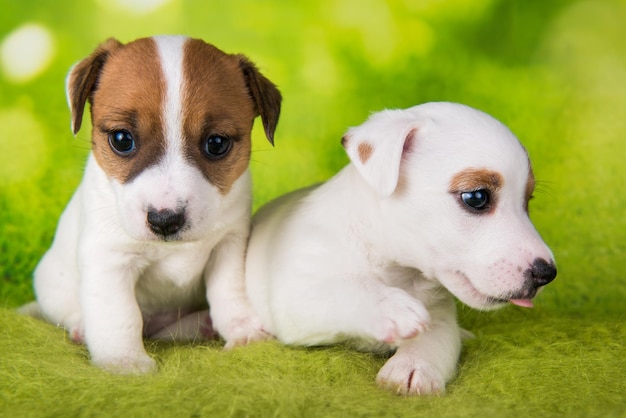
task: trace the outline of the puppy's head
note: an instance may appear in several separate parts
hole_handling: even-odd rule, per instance
[[[66,87],[72,118],[72,129],[75,134],[80,130],[85,102],[90,102],[92,122],[92,150],[98,165],[106,175],[116,196],[119,217],[125,231],[133,238],[143,240],[191,240],[200,237],[227,220],[230,205],[249,205],[249,191],[240,179],[247,169],[250,153],[250,136],[254,118],[260,114],[268,141],[272,142],[280,111],[281,95],[275,86],[267,79],[243,55],[229,55],[200,40],[175,35],[140,39],[124,45],[112,38],[102,43],[91,55],[74,66],[68,75]]]
[[[509,302],[522,306],[532,306],[531,300],[542,287],[554,279],[556,271],[552,253],[540,237],[528,217],[528,204],[536,184],[526,151],[512,133],[503,125],[488,115],[463,105],[448,103],[429,103],[405,110],[384,111],[373,115],[361,126],[350,129],[342,141],[353,164],[372,192],[376,193],[387,217],[381,238],[397,262],[420,269],[426,277],[440,282],[464,303],[479,309],[494,309]]]

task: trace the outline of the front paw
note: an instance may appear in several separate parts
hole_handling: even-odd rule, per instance
[[[137,353],[133,355],[131,354],[112,356],[96,356],[92,355],[92,363],[96,366],[113,374],[128,375],[136,375],[154,373],[157,369],[157,362],[145,353]]]
[[[431,364],[425,360],[401,354],[396,354],[389,359],[381,369],[377,376],[376,381],[379,386],[400,395],[418,396],[423,395],[436,395],[445,393],[445,380],[442,374]]]
[[[242,317],[231,320],[229,324],[222,333],[222,336],[226,342],[224,349],[230,349],[239,346],[244,346],[256,341],[261,341],[270,339],[273,337],[264,330],[259,319],[255,316],[251,315],[250,316]]]
[[[373,311],[376,316],[371,323],[374,324],[374,335],[377,340],[393,345],[397,345],[402,341],[416,337],[419,334],[427,331],[430,327],[431,316],[421,301],[417,300],[401,289],[393,288],[389,288],[378,304],[378,309]]]

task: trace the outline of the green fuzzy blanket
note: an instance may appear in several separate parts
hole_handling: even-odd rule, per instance
[[[0,417],[164,416],[183,417],[345,417],[349,416],[446,417],[626,417],[626,325],[626,195],[624,191],[626,144],[626,42],[626,4],[620,0],[448,0],[444,1],[358,0],[285,2],[280,0],[213,2],[167,0],[148,2],[62,0],[58,2],[0,0],[0,369]],[[376,387],[373,379],[386,359],[340,346],[321,348],[289,348],[272,341],[223,352],[221,343],[173,344],[146,342],[147,351],[159,362],[159,372],[149,376],[112,376],[90,365],[86,349],[69,341],[65,332],[48,323],[15,314],[15,308],[33,298],[31,273],[52,239],[58,217],[79,181],[89,146],[89,126],[84,126],[76,139],[71,137],[62,80],[71,64],[87,55],[105,37],[115,36],[124,41],[156,33],[182,33],[204,39],[229,52],[244,52],[280,88],[285,98],[274,149],[266,143],[259,125],[255,127],[252,160],[255,207],[285,192],[329,178],[347,162],[339,141],[346,128],[360,123],[373,111],[439,100],[462,102],[486,111],[507,124],[528,149],[539,185],[530,212],[537,229],[554,251],[560,274],[537,298],[534,310],[512,306],[484,314],[459,305],[459,322],[477,337],[464,342],[458,372],[442,397],[401,398]]]
[[[616,321],[599,320],[580,315],[559,313],[540,303],[535,312],[513,309],[501,314],[461,314],[477,333],[477,338],[466,342],[457,376],[449,386],[445,396],[425,398],[403,398],[378,389],[374,383],[375,375],[386,359],[340,347],[309,349],[286,348],[270,341],[224,352],[218,342],[194,345],[182,345],[147,343],[148,352],[157,358],[161,369],[156,375],[137,377],[112,376],[89,365],[86,348],[70,343],[63,331],[7,311],[1,311],[0,416],[15,417],[53,416],[161,416],[194,417],[235,416],[340,417],[353,416],[498,417],[530,416],[597,417],[624,416],[624,328]]]

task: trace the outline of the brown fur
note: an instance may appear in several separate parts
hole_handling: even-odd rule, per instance
[[[109,58],[100,73],[98,84],[91,97],[91,108],[93,129],[92,134],[92,144],[94,155],[102,169],[111,177],[123,183],[131,181],[142,171],[159,160],[165,152],[165,141],[161,115],[162,104],[165,99],[165,83],[161,73],[155,42],[151,39],[142,39],[114,49],[109,54]],[[128,157],[121,157],[114,152],[109,145],[108,136],[111,131],[125,129],[132,133],[136,142],[136,151]]]
[[[158,162],[165,152],[166,143],[161,111],[166,97],[166,87],[155,41],[149,37],[123,45],[114,39],[107,40],[71,71],[68,83],[68,92],[72,106],[74,133],[80,129],[85,101],[90,100],[93,130],[92,135],[93,152],[98,163],[109,176],[123,183],[130,182],[144,169]],[[273,137],[280,110],[281,96],[275,85],[259,73],[255,66],[241,55],[229,55],[200,40],[188,39],[184,45],[183,69],[184,73],[183,120],[184,151],[188,159],[200,169],[204,176],[224,194],[228,192],[233,183],[246,170],[250,155],[250,134],[254,118],[261,115],[268,140],[273,143]],[[203,154],[201,148],[202,140],[212,135],[222,135],[234,141],[231,150],[224,158],[213,160]],[[110,132],[122,129],[132,132],[136,142],[136,151],[124,157],[118,155],[109,147],[108,137]]]
[[[373,148],[372,145],[366,142],[363,142],[358,145],[358,152],[359,158],[364,165],[367,162],[371,156],[373,152]]]
[[[236,55],[239,60],[240,67],[246,81],[247,86],[256,106],[257,115],[261,116],[262,121],[267,139],[273,145],[274,132],[277,124],[281,106],[282,97],[274,84],[260,73],[254,65],[244,55]]]
[[[492,191],[498,191],[503,186],[504,180],[499,173],[485,169],[467,169],[455,175],[451,180],[449,190],[453,193],[475,190],[482,188],[486,188]]]
[[[227,193],[233,183],[245,170],[248,164],[251,146],[250,137],[253,120],[256,115],[254,102],[250,98],[244,78],[239,68],[239,63],[236,57],[224,53],[212,46],[198,40],[189,40],[185,46],[184,71],[185,84],[183,99],[183,127],[185,146],[185,152],[190,160],[201,170],[205,178],[220,189],[223,193]],[[229,138],[233,141],[231,150],[224,158],[212,160],[204,155],[201,149],[201,141],[213,135],[217,135]]]
[[[490,208],[487,212],[491,212],[496,208],[499,192],[504,184],[504,179],[500,173],[482,168],[479,169],[473,168],[459,172],[451,179],[449,189],[450,193],[455,194],[459,194],[463,192],[474,191],[480,189],[488,189],[491,193],[491,199]]]

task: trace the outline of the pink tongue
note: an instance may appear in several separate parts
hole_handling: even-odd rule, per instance
[[[513,304],[521,307],[532,308],[534,307],[532,300],[528,299],[511,299],[510,302],[511,303]]]

